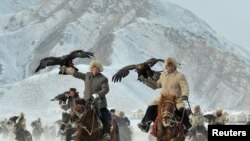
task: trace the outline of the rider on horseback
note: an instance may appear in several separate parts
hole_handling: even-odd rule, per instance
[[[213,124],[218,125],[225,125],[227,118],[226,117],[228,114],[221,109],[217,109],[214,114],[214,119],[215,117],[214,122]]]
[[[175,102],[176,103],[176,107],[178,110],[177,114],[178,114],[181,118],[183,114],[183,118],[182,121],[186,129],[184,130],[187,131],[191,126],[191,125],[189,121],[189,118],[185,109],[185,104],[182,100],[188,100],[189,90],[188,84],[186,80],[185,75],[177,71],[177,67],[179,67],[179,63],[173,58],[169,57],[170,58],[165,59],[164,66],[163,66],[166,70],[161,75],[158,81],[156,82],[149,82],[156,88],[162,88],[161,91],[161,95],[164,94],[172,94],[176,95],[177,98]],[[160,101],[161,96],[158,96],[155,100],[151,102],[151,103],[147,109],[146,113],[142,120],[138,125],[139,128],[143,131],[148,132],[151,122],[154,122],[157,116],[157,111],[158,105]]]
[[[23,134],[26,129],[26,120],[24,116],[25,116],[23,112],[21,112],[19,117],[18,120],[17,124],[15,126],[15,130],[14,131],[16,135],[16,138],[17,140],[23,137],[24,135],[23,136],[22,132]]]
[[[198,131],[202,133],[203,132],[206,130],[205,127],[204,121],[204,117],[202,113],[199,105],[196,105],[194,108],[194,113],[189,116],[191,124],[192,124],[192,128],[190,130],[191,135],[195,136],[196,135],[196,131]]]
[[[80,98],[77,91],[76,92],[76,88],[70,88],[69,92],[68,105],[68,106],[71,110],[72,113],[73,109],[74,104],[75,106],[76,101],[80,99]]]
[[[103,124],[103,136],[104,140],[109,140],[111,139],[110,132],[110,123],[109,125],[110,116],[109,112],[107,108],[107,101],[105,96],[109,91],[108,79],[101,73],[103,71],[103,67],[99,60],[93,60],[90,64],[90,72],[84,73],[82,73],[77,71],[76,72],[74,68],[70,68],[66,67],[66,68],[61,67],[60,69],[62,69],[67,74],[73,75],[75,77],[84,80],[85,84],[84,95],[84,99],[87,100],[91,99],[91,98],[100,100],[100,102],[97,106],[101,113],[101,117],[100,118]]]

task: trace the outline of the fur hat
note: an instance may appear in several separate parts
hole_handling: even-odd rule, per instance
[[[72,92],[76,93],[76,88],[70,88],[69,92],[70,91],[74,91]]]
[[[120,111],[119,114],[120,117],[122,117],[126,114],[122,111]]]
[[[110,111],[111,113],[115,113],[117,111],[115,109],[111,109]]]
[[[173,57],[169,57],[165,59],[164,63],[164,67],[165,69],[167,65],[172,64],[177,68],[181,67],[180,66],[180,62],[179,64]]]
[[[193,108],[196,109],[200,110],[200,105],[197,105]]]
[[[218,108],[217,110],[216,108],[216,113],[218,113],[222,114],[223,112],[224,111],[220,108]]]
[[[92,62],[91,60],[89,67],[90,71],[91,71],[93,67],[97,67],[100,71],[101,73],[103,71],[103,67],[100,61],[98,60],[93,60]]]
[[[20,115],[20,117],[24,117],[25,116],[23,112],[21,112]]]

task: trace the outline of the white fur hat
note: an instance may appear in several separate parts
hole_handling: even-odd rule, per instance
[[[93,67],[97,67],[100,71],[101,73],[103,71],[103,67],[100,61],[98,60],[93,60],[92,62],[91,60],[89,67],[90,71],[91,71]]]
[[[170,63],[174,64],[176,68],[179,68],[180,67],[180,63],[178,63],[173,57],[169,57],[165,59],[164,64],[164,68]]]

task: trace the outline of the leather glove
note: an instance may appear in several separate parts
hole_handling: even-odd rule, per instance
[[[71,67],[69,67],[61,66],[60,69],[61,72],[69,75],[73,75],[75,71],[75,69]]]
[[[182,100],[188,100],[188,96],[184,95],[182,96]]]
[[[99,97],[99,94],[92,94],[93,99],[95,99]]]

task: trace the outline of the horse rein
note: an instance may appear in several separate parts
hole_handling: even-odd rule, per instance
[[[80,122],[80,120],[84,120],[82,118],[86,116],[84,115],[86,115],[88,111],[93,109],[91,105],[91,108],[87,110],[85,106],[80,106],[83,107],[85,109],[83,113],[77,112],[79,111],[74,110],[73,113],[75,113],[79,119],[78,118],[78,122]],[[91,129],[89,130],[86,128],[88,127],[81,124],[78,125],[85,130],[89,135],[90,136],[93,134],[94,126],[95,110],[93,110],[94,112],[93,116],[92,121]]]
[[[169,100],[164,100],[164,103],[169,103],[173,105],[174,107],[172,113],[168,111],[161,111],[162,116],[164,117],[165,116],[170,118],[169,121],[170,119],[170,123],[177,123],[177,124],[182,123],[184,115],[185,110],[183,110],[182,116],[180,121],[178,121],[174,115],[175,115],[175,109],[176,111],[175,103],[173,101]],[[172,126],[169,127],[173,127],[175,124],[168,124]],[[172,120],[173,119],[175,120]]]

